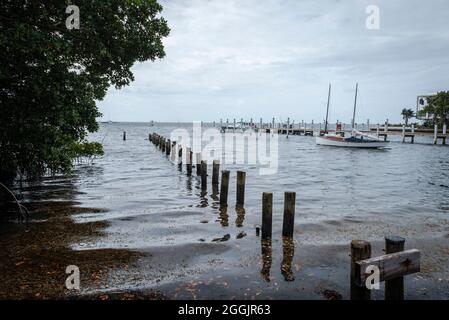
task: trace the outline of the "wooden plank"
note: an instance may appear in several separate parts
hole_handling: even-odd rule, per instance
[[[355,278],[357,285],[364,286],[367,278],[370,274],[364,273],[368,266],[373,265],[378,266],[380,273],[380,282],[415,273],[420,271],[420,251],[416,249],[412,249],[410,250],[404,251],[363,260],[357,261],[355,267]]]

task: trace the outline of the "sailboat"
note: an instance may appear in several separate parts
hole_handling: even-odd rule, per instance
[[[351,133],[349,137],[345,137],[344,132],[329,133],[327,129],[328,129],[328,119],[329,109],[331,90],[331,83],[329,86],[327,108],[325,126],[324,134],[316,137],[316,144],[320,145],[340,147],[365,148],[383,148],[388,145],[388,141],[384,141],[374,136],[369,135],[361,132],[355,129],[355,118],[357,102],[358,88],[358,83],[356,86],[353,115],[352,122],[352,129]]]

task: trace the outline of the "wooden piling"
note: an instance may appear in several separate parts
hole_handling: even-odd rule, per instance
[[[406,142],[405,141],[405,131],[406,133],[405,125],[403,125],[402,128],[402,143]]]
[[[434,144],[437,144],[438,130],[438,126],[436,123],[434,126]]]
[[[285,237],[293,237],[294,229],[295,204],[296,202],[296,193],[294,192],[285,192],[284,197],[284,208],[283,223],[282,236]]]
[[[227,207],[228,205],[227,199],[228,199],[229,179],[230,171],[228,170],[223,170],[221,173],[221,179],[220,198],[220,207]]]
[[[123,141],[126,141],[126,131],[123,131]]]
[[[207,162],[205,161],[201,161],[201,189],[203,190],[207,190]]]
[[[172,162],[174,163],[176,160],[176,156],[177,146],[176,141],[173,141],[171,147],[171,153],[170,157]]]
[[[358,286],[356,282],[356,262],[358,261],[367,259],[371,257],[371,245],[369,242],[361,240],[353,240],[351,243],[351,262],[350,285],[350,300],[370,300],[371,296],[370,290],[365,286]]]
[[[201,153],[196,153],[196,172],[197,176],[200,176],[201,174]]]
[[[187,176],[191,176],[192,174],[192,152],[190,148],[186,148],[186,170]]]
[[[178,145],[178,163],[181,168],[182,165],[182,146],[180,145]]]
[[[238,206],[243,207],[244,205],[245,192],[246,172],[241,171],[237,171],[237,178],[236,197],[236,206]]]
[[[167,139],[166,145],[165,149],[166,147],[166,155],[169,156],[171,152],[171,140],[169,139]]]
[[[385,283],[385,300],[404,300],[404,277],[398,277],[391,280],[387,280]],[[394,236],[385,237],[385,250],[386,254],[396,253],[404,250],[405,239],[401,237]]]
[[[271,193],[266,193],[264,192],[262,196],[262,240],[266,240],[271,239],[272,235],[272,204],[273,194]]]
[[[220,164],[219,160],[214,160],[213,163],[212,181],[212,185],[216,185],[215,186],[219,184],[219,174]]]

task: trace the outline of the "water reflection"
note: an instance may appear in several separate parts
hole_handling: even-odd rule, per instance
[[[262,277],[266,282],[270,282],[271,279],[270,274],[272,263],[272,244],[271,239],[267,240],[262,240],[261,243],[261,248],[262,268],[260,274],[261,272]]]
[[[186,182],[186,188],[188,192],[187,194],[190,195],[192,195],[193,188],[192,187],[192,179],[191,177],[187,177]]]
[[[207,190],[202,190],[200,194],[200,204],[199,206],[203,208],[208,206],[208,197]]]
[[[294,281],[294,277],[292,269],[292,264],[294,253],[294,243],[293,238],[289,237],[283,237],[283,258],[281,264],[281,272],[284,277],[285,281]]]
[[[245,218],[245,210],[244,208],[240,206],[236,206],[235,210],[237,215],[237,217],[235,223],[237,228],[243,227],[243,223]]]
[[[214,203],[219,201],[219,190],[218,185],[212,185],[212,192],[211,197],[214,201]]]
[[[229,225],[229,216],[227,212],[227,207],[221,207],[219,210],[219,215],[220,223],[222,227],[228,227]]]

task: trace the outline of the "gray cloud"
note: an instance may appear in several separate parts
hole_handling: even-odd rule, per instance
[[[449,15],[449,3],[445,0],[400,0],[304,1],[258,0],[189,0],[172,1],[164,0],[164,13],[173,32],[165,41],[167,57],[161,61],[136,64],[133,68],[136,81],[126,88],[119,91],[111,89],[104,101],[99,104],[105,120],[126,121],[169,121],[214,120],[230,118],[286,118],[321,121],[324,116],[328,82],[333,84],[331,119],[350,121],[355,82],[360,83],[360,97],[359,122],[370,118],[372,122],[380,122],[386,119],[399,120],[402,107],[414,107],[417,95],[449,89],[449,31],[446,20]],[[365,28],[366,7],[372,4],[380,7],[380,30],[369,30]]]

